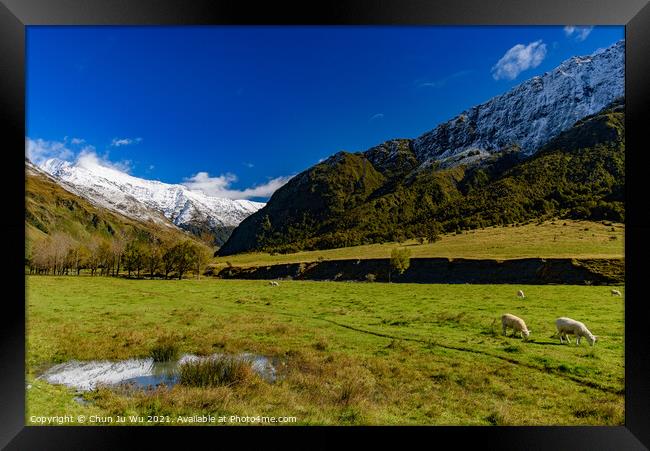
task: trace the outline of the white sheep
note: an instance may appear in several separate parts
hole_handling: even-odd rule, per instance
[[[525,298],[525,295],[523,291],[522,290],[518,290],[517,295],[517,296],[521,298]]]
[[[506,331],[507,327],[513,328],[513,336],[518,332],[520,332],[522,337],[527,340],[529,336],[531,331],[527,327],[524,321],[520,318],[511,314],[505,314],[501,316],[503,335],[506,335]]]
[[[616,289],[612,289],[611,291],[611,295],[614,296],[622,296],[621,292],[620,291]]]
[[[569,339],[566,334],[572,334],[576,336],[576,345],[579,345],[582,337],[585,337],[592,347],[598,338],[592,334],[583,323],[566,317],[561,317],[555,320],[557,331],[554,335],[555,336],[559,335],[560,341],[562,344],[565,337],[569,343]]]
[[[279,286],[279,283],[276,281],[270,281],[269,284],[271,286]]]

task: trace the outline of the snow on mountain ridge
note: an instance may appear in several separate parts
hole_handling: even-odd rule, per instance
[[[263,207],[264,203],[241,200],[234,200],[212,197],[190,190],[181,184],[169,184],[154,180],[147,180],[132,176],[121,171],[101,164],[94,158],[85,158],[81,156],[76,164],[57,159],[50,159],[41,164],[41,169],[58,179],[74,186],[83,196],[96,201],[103,206],[123,214],[143,220],[154,220],[151,210],[159,212],[176,225],[181,227],[198,222],[205,223],[211,228],[234,228],[246,217]]]
[[[600,49],[590,55],[570,58],[551,71],[528,79],[505,93],[467,110],[414,140],[413,147],[417,159],[426,165],[435,160],[456,163],[464,154],[474,159],[517,145],[527,156],[546,142],[571,126],[581,118],[597,112],[618,98],[624,96],[624,41],[622,40],[605,49]]]

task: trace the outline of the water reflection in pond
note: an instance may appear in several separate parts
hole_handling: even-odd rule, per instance
[[[61,384],[75,388],[80,391],[87,391],[95,389],[99,385],[107,385],[112,386],[125,384],[139,388],[156,387],[160,385],[172,386],[179,382],[178,367],[186,362],[223,356],[222,354],[213,354],[212,356],[202,357],[186,353],[178,361],[162,362],[154,362],[153,358],[139,359],[131,359],[119,361],[78,361],[74,360],[53,366],[38,378],[53,384]],[[252,370],[269,382],[275,382],[277,377],[276,373],[277,359],[271,359],[267,357],[243,352],[235,357],[250,362]]]

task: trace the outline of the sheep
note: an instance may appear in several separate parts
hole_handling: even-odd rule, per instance
[[[531,331],[527,327],[524,321],[520,318],[511,314],[505,314],[501,316],[503,334],[505,337],[507,327],[513,328],[513,336],[518,332],[520,332],[523,339],[527,340],[529,336]]]
[[[621,292],[620,291],[616,289],[612,289],[611,291],[611,295],[614,296],[622,296]]]
[[[517,295],[517,296],[521,298],[525,298],[525,295],[523,291],[522,290],[518,290]]]
[[[269,284],[271,286],[279,286],[279,283],[276,281],[270,281]]]
[[[557,331],[553,336],[559,335],[560,342],[564,344],[563,338],[566,338],[569,343],[569,339],[566,334],[574,334],[576,337],[576,345],[579,345],[582,337],[585,337],[592,347],[597,340],[597,337],[592,334],[583,323],[566,317],[561,317],[555,320]]]

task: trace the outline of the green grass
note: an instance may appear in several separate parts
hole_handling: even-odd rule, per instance
[[[624,225],[619,223],[565,220],[546,221],[540,225],[535,222],[513,227],[492,227],[464,232],[458,235],[454,234],[444,234],[439,242],[419,244],[414,240],[409,240],[404,243],[390,243],[359,246],[336,249],[271,255],[267,253],[251,253],[215,258],[215,262],[218,267],[225,267],[229,261],[234,266],[259,266],[280,263],[307,262],[316,261],[320,258],[326,260],[348,259],[389,258],[393,249],[398,246],[407,246],[411,251],[411,258],[435,257],[458,258],[487,258],[506,259],[532,257],[553,258],[622,258],[624,254]]]
[[[288,281],[271,288],[266,281],[220,280],[130,280],[110,278],[29,276],[27,280],[27,381],[36,387],[28,391],[28,413],[35,415],[63,415],[87,410],[107,415],[237,415],[296,416],[299,424],[576,425],[620,425],[624,423],[624,298],[610,296],[611,286],[438,285]],[[72,359],[118,359],[148,356],[160,337],[176,334],[178,351],[201,355],[251,353],[279,358],[278,381],[272,384],[255,377],[238,385],[199,387],[176,385],[172,389],[122,393],[103,388],[83,396],[93,403],[84,407],[73,401],[74,391],[34,379],[47,366]],[[561,345],[554,337],[554,319],[565,315],[584,322],[599,339],[593,349],[586,344]],[[523,317],[532,333],[528,342],[500,334],[500,315],[507,312]],[[522,288],[527,296],[523,301],[515,295]]]

